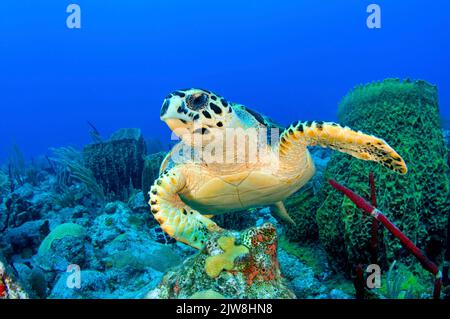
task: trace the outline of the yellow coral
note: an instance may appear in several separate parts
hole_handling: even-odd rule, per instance
[[[239,246],[235,246],[235,237],[222,237],[218,239],[219,247],[224,251],[223,253],[215,256],[211,256],[206,259],[205,264],[205,270],[208,275],[212,278],[218,277],[222,270],[232,270],[234,266],[234,261],[238,256],[249,253],[249,251],[247,247],[241,245]]]

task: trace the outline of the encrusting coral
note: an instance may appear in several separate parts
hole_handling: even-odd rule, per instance
[[[219,246],[223,251],[221,254],[213,256],[208,257],[205,262],[205,270],[209,277],[215,278],[219,275],[222,270],[232,270],[234,266],[234,261],[236,258],[249,252],[248,248],[242,245],[236,246],[234,237],[220,237],[217,242]]]
[[[204,250],[190,257],[181,265],[168,271],[158,286],[147,294],[147,298],[188,298],[201,295],[207,290],[213,297],[236,298],[295,298],[294,294],[288,287],[284,278],[282,278],[277,256],[277,236],[275,227],[271,224],[267,223],[259,227],[254,227],[240,232],[226,231],[215,233],[210,237]]]

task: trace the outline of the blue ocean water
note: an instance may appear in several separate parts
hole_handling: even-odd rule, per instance
[[[445,0],[428,1],[424,0],[330,0],[319,2],[312,0],[288,0],[284,1],[248,0],[207,1],[203,0],[100,1],[88,0],[50,1],[1,0],[0,5],[0,163],[6,159],[13,143],[17,143],[28,158],[45,153],[49,147],[72,145],[79,147],[90,142],[88,120],[105,136],[122,127],[140,127],[145,136],[168,140],[171,132],[159,118],[159,111],[164,97],[173,90],[186,87],[206,88],[268,115],[284,124],[298,120],[335,120],[338,101],[355,85],[389,77],[423,79],[439,86],[441,111],[444,118],[450,118],[450,37],[449,22],[450,2]],[[382,8],[382,29],[368,29],[366,7],[374,1]],[[73,2],[81,7],[81,29],[69,29],[66,25],[66,7]]]

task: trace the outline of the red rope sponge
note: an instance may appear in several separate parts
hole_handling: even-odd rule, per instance
[[[432,273],[436,277],[434,297],[439,299],[440,292],[441,274],[438,268],[403,232],[399,229],[380,211],[374,207],[360,196],[355,193],[351,190],[333,180],[329,180],[330,185],[345,195],[358,207],[368,214],[372,216],[387,228],[395,237],[399,239],[403,246],[415,256],[426,270]]]

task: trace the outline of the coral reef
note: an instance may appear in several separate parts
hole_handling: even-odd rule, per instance
[[[110,195],[112,198],[126,200],[134,189],[140,189],[142,184],[142,173],[144,165],[144,158],[146,154],[146,145],[143,137],[139,129],[121,129],[113,133],[108,141],[90,144],[84,147],[83,156],[86,167],[92,171],[97,182],[102,186],[105,193]]]
[[[282,278],[277,256],[277,237],[275,227],[271,224],[265,224],[260,227],[256,227],[240,232],[226,231],[212,235],[208,241],[205,250],[190,257],[181,265],[168,272],[158,286],[147,294],[147,298],[186,298],[195,297],[209,290],[214,297],[221,296],[228,298],[295,298],[294,293],[288,288],[284,279]],[[212,260],[215,267],[210,268]]]
[[[103,193],[103,186],[98,183],[91,170],[87,168],[80,152],[70,147],[52,149],[54,157],[41,159],[28,164],[12,183],[14,187],[4,186],[0,206],[0,248],[10,266],[10,271],[31,298],[142,298],[159,284],[165,272],[185,268],[181,264],[184,259],[196,260],[195,250],[165,235],[149,213],[145,197],[146,183],[150,185],[159,173],[159,166],[165,156],[164,152],[147,155],[142,174],[143,191],[133,190],[127,198],[113,201],[109,193]],[[210,249],[202,254],[201,275],[231,291],[227,294],[206,284],[194,292],[185,294],[186,298],[234,298],[233,281],[235,289],[244,289],[237,297],[254,296],[288,298],[295,297],[292,292],[299,298],[349,298],[348,294],[335,287],[330,287],[323,283],[326,271],[322,265],[326,260],[313,258],[314,250],[294,255],[280,249],[275,257],[275,228],[263,226],[267,221],[275,225],[281,234],[285,226],[278,223],[268,207],[214,217],[220,223],[233,230],[223,233],[212,239],[218,245],[210,245]],[[244,238],[251,247],[250,252],[232,256],[232,263],[224,266],[222,258],[228,242],[218,244],[220,237],[235,237],[234,246],[243,246]],[[81,288],[69,288],[67,284],[71,274],[68,270],[69,265],[78,265],[80,269]],[[217,261],[219,275],[214,278],[208,277],[205,266],[208,256]],[[5,178],[11,181],[8,170],[3,168]],[[230,278],[229,286],[222,283],[223,279]],[[260,231],[247,232],[256,225]],[[235,267],[240,269],[240,276],[236,272]],[[26,171],[36,172],[27,176]],[[98,189],[102,195],[96,195]]]
[[[104,203],[97,198],[88,196],[83,182],[78,180],[66,181],[79,199],[73,205],[65,206],[53,199],[61,184],[53,169],[38,185],[34,186],[30,184],[16,185],[14,191],[3,198],[0,207],[0,250],[10,266],[8,271],[26,291],[28,296],[35,298],[140,298],[157,285],[166,270],[181,263],[182,259],[194,252],[188,248],[173,242],[166,244],[159,243],[154,220],[150,215],[142,192],[137,193],[127,202],[114,202]],[[71,273],[67,272],[68,266],[74,264],[79,265],[81,272],[81,289],[68,288],[66,283]],[[19,297],[10,293],[9,297]]]
[[[409,175],[398,176],[375,164],[352,159],[347,155],[316,147],[309,148],[318,172],[308,184],[285,201],[285,205],[296,225],[281,224],[271,215],[269,207],[215,216],[213,220],[226,230],[212,234],[204,250],[199,252],[166,236],[148,211],[148,190],[158,176],[161,163],[167,155],[162,144],[156,138],[145,141],[139,129],[121,129],[105,140],[91,123],[93,143],[88,145],[80,152],[70,146],[53,150],[54,158],[43,157],[27,163],[18,145],[14,146],[8,163],[0,168],[0,238],[1,260],[0,298],[144,298],[355,298],[355,290],[347,275],[356,267],[358,276],[357,285],[365,280],[364,265],[376,262],[384,267],[381,289],[369,291],[363,287],[356,292],[356,297],[373,298],[430,298],[433,294],[430,275],[415,262],[409,250],[435,275],[444,250],[449,207],[448,131],[441,131],[436,88],[424,82],[388,80],[356,88],[342,100],[339,111],[340,123],[384,138],[404,157],[409,169]],[[387,215],[377,215],[390,232],[359,211],[352,201],[341,196],[323,181],[332,177],[353,189]],[[72,273],[68,269],[74,265],[79,266],[80,288],[70,288],[67,283]],[[408,240],[399,235],[402,231],[412,238]],[[437,275],[435,288],[440,288],[440,279]],[[399,227],[388,224],[389,219]],[[424,254],[416,248],[424,247]]]
[[[15,276],[12,269],[8,265],[3,257],[0,253],[0,299],[29,299],[29,294],[22,286]]]
[[[447,164],[447,152],[440,127],[437,92],[435,87],[423,81],[409,82],[390,79],[380,83],[375,83],[356,88],[343,99],[339,108],[339,119],[342,124],[382,137],[402,155],[408,165],[409,171],[405,176],[396,175],[376,164],[361,161],[339,153],[333,153],[324,175],[327,178],[335,178],[366,198],[370,198],[367,177],[372,170],[376,177],[379,193],[377,195],[378,207],[403,231],[413,238],[416,245],[423,247],[430,258],[436,261],[441,261],[445,241],[446,213],[449,209],[449,172]],[[320,238],[329,256],[330,265],[334,268],[350,270],[356,264],[367,264],[370,259],[371,231],[371,218],[361,214],[351,201],[332,191],[329,185],[323,184],[318,199],[321,204],[316,215]],[[407,264],[415,261],[388,232],[380,230],[378,262],[387,268],[388,261],[398,260]]]

